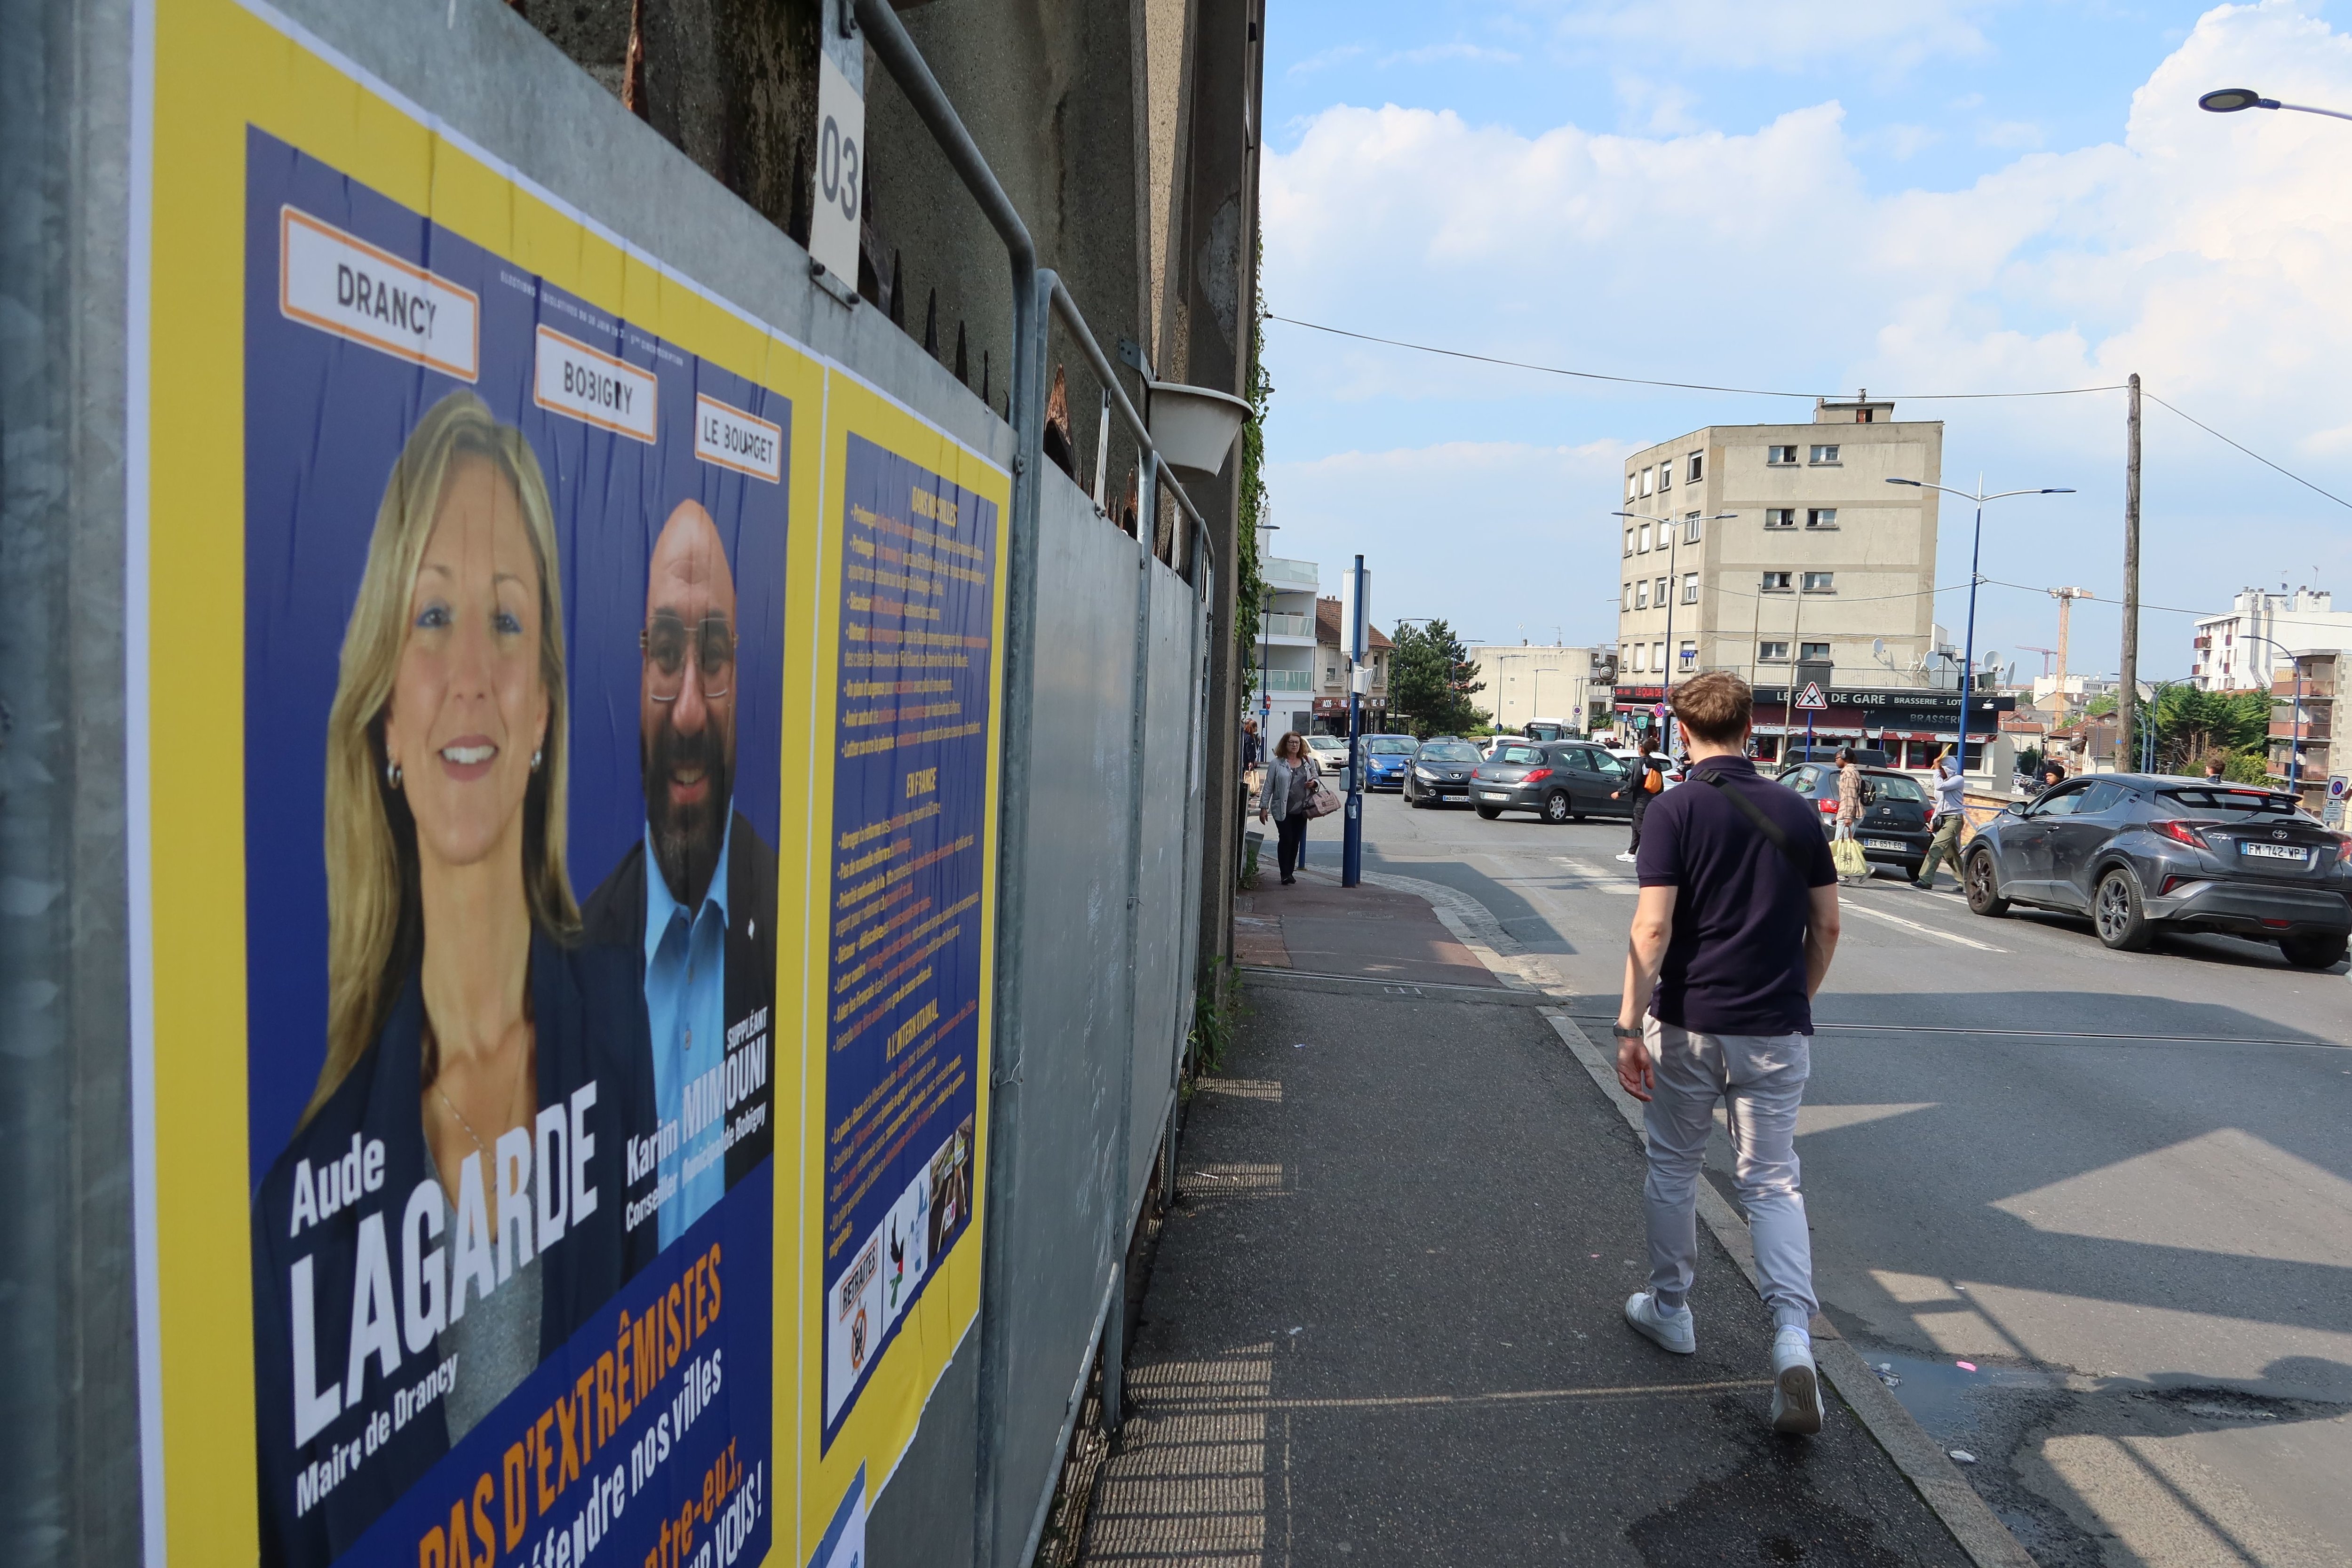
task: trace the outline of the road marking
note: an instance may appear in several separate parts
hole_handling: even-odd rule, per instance
[[[1639,886],[1631,879],[1588,862],[1565,857],[1551,857],[1556,864],[1570,874],[1586,879],[1589,885],[1578,890],[1596,891],[1605,893],[1639,895]]]
[[[2006,953],[2008,950],[1937,929],[1853,901],[1841,901],[1843,909],[1865,915],[1910,931],[1973,949],[1996,953]]]

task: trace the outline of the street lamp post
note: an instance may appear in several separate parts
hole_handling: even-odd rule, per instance
[[[1619,517],[1651,521],[1661,525],[1666,531],[1669,554],[1669,570],[1665,635],[1667,667],[1661,672],[1662,707],[1669,699],[1673,674],[1679,665],[1678,652],[1674,643],[1673,626],[1675,605],[1680,595],[1680,576],[1678,571],[1678,547],[1682,527],[1671,517],[1664,518],[1622,510],[1612,514]],[[1738,513],[1727,511],[1708,515],[1703,521],[1723,521],[1736,518]],[[1662,744],[1664,737],[1664,720],[1658,725]]]
[[[1261,605],[1261,642],[1260,679],[1261,689],[1260,742],[1266,756],[1271,757],[1270,714],[1270,620],[1275,592],[1268,585],[1264,591]],[[1279,531],[1280,525],[1259,521],[1254,531],[1257,534]]]
[[[1911,479],[1888,478],[1885,483],[1935,490],[1973,501],[1976,509],[1971,552],[1971,574],[1963,656],[1963,669],[1956,750],[1959,774],[1966,774],[1968,733],[1973,683],[1973,634],[1980,556],[1982,510],[1987,501],[2023,495],[2075,493],[2072,488],[2039,488],[1986,494],[1981,490],[1982,479],[1974,493]]]
[[[2352,113],[2311,106],[2289,103],[2261,96],[2254,89],[2232,88],[2210,91],[2200,96],[2198,101],[2200,108],[2211,112],[2227,113],[2255,108],[2273,110],[2288,110],[2352,121]]]
[[[2290,794],[2299,794],[2300,764],[2303,716],[2302,701],[2303,687],[2303,673],[2299,658],[2289,649],[2272,639],[2251,634],[2240,633],[2240,641],[2262,643],[2286,656],[2294,671],[2294,720],[2290,738],[2288,787]],[[2274,687],[2274,670],[2271,683]]]

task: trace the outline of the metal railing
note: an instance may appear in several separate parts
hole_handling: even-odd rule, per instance
[[[1263,689],[1271,692],[1303,692],[1317,689],[1313,671],[1275,668],[1263,671],[1259,684]]]
[[[1198,599],[1213,607],[1215,547],[1205,521],[1181,482],[1166,472],[1147,423],[1121,385],[1108,355],[1057,273],[1039,267],[1030,232],[887,0],[855,0],[855,16],[879,62],[903,92],[1003,242],[1011,272],[1013,344],[1010,414],[1015,442],[1007,572],[1002,797],[1025,803],[1031,794],[1035,680],[1039,526],[1049,326],[1058,318],[1137,444],[1139,456],[1138,597],[1131,748],[1139,763],[1145,743],[1149,584],[1162,486],[1192,526],[1191,584]],[[987,1202],[992,1237],[1018,1222],[1024,1196],[1012,1179],[1012,1156],[1022,1138],[1023,986],[1029,831],[1024,810],[1002,813],[999,862],[994,1035]],[[984,1246],[980,1320],[974,1546],[982,1568],[993,1568],[1007,1434],[1002,1390],[1013,1356],[1011,1267],[1002,1247]],[[1142,1197],[1131,1190],[1127,1115],[1121,1116],[1113,1213],[1119,1220],[1115,1256],[1092,1336],[1103,1366],[1103,1420],[1113,1430],[1119,1425],[1127,1246]],[[1135,951],[1144,793],[1139,787],[1129,800],[1129,952]],[[1206,649],[1215,626],[1211,610],[1188,716],[1187,753],[1196,748],[1206,689]],[[1057,1464],[1031,1510],[1018,1563],[1033,1560],[1053,1497]],[[1129,963],[1120,982],[1127,1024],[1124,1072],[1133,1071],[1137,966]],[[1081,1405],[1073,1396],[1053,1448],[1066,1453]],[[1186,869],[1183,909],[1197,908],[1196,856]],[[1171,1081],[1166,1147],[1172,1160],[1175,1095]],[[1120,1104],[1131,1103],[1130,1085],[1121,1083]]]
[[[1261,615],[1261,627],[1264,635],[1270,637],[1312,637],[1315,631],[1314,617],[1300,613],[1270,612]]]

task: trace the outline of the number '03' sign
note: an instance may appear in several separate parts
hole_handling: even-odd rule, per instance
[[[818,110],[819,131],[810,241],[811,257],[851,289],[856,287],[862,195],[864,102],[861,89],[836,60],[830,37],[821,56]],[[863,39],[851,39],[851,45],[862,58]]]

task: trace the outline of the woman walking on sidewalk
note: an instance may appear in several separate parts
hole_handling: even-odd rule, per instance
[[[1295,731],[1285,731],[1268,763],[1260,793],[1260,821],[1274,821],[1278,830],[1277,860],[1282,885],[1293,885],[1296,868],[1303,862],[1304,841],[1308,820],[1307,807],[1319,771],[1302,738]]]

